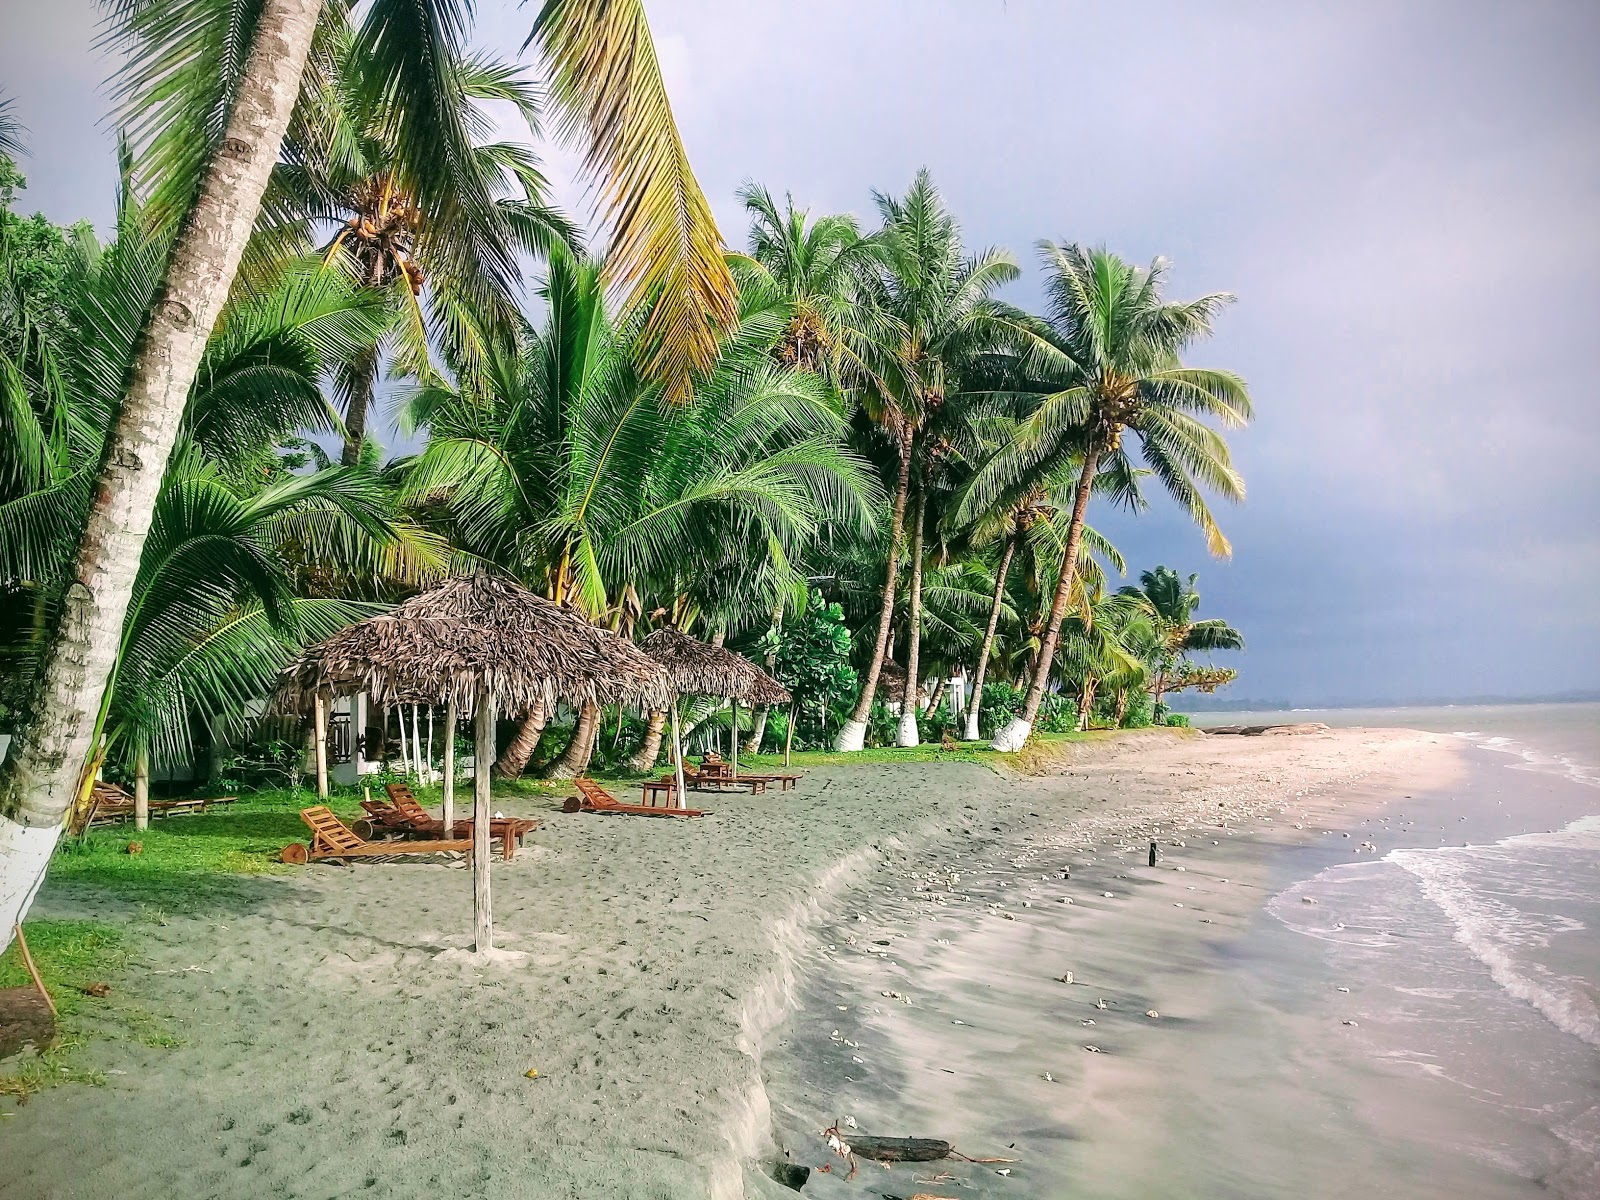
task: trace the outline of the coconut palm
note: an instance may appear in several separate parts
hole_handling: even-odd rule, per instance
[[[578,235],[564,217],[544,202],[545,181],[529,148],[516,142],[487,140],[494,129],[480,102],[505,102],[533,137],[538,131],[536,89],[520,68],[442,42],[433,96],[442,122],[453,129],[454,153],[408,162],[392,93],[375,93],[364,84],[378,70],[371,59],[382,52],[364,28],[339,21],[329,12],[312,59],[317,86],[304,88],[264,201],[254,257],[266,260],[285,251],[304,252],[319,227],[335,228],[322,251],[325,263],[341,265],[365,287],[388,290],[403,314],[388,349],[400,374],[426,374],[432,342],[457,369],[481,360],[486,338],[515,336],[518,252],[544,257],[556,246],[575,247]],[[339,387],[345,404],[344,465],[358,462],[379,367],[378,347],[342,370]],[[451,202],[425,207],[418,196],[446,194]]]
[[[926,170],[922,170],[903,198],[874,194],[884,225],[879,235],[883,266],[874,276],[868,298],[881,317],[880,330],[863,349],[871,374],[858,393],[875,434],[891,451],[892,502],[878,622],[873,648],[851,716],[841,729],[835,745],[841,750],[861,750],[891,630],[901,543],[905,528],[917,436],[955,388],[956,374],[977,357],[1016,337],[1023,325],[1020,314],[992,298],[997,289],[1018,276],[1018,267],[1007,251],[991,249],[970,257],[965,253],[959,227]]]
[[[975,474],[952,511],[952,522],[964,526],[964,540],[979,547],[999,544],[1001,557],[995,571],[988,619],[981,639],[973,681],[973,700],[966,715],[965,740],[977,740],[983,688],[1000,623],[1013,562],[1020,553],[1027,557],[1034,577],[1039,563],[1059,564],[1070,532],[1070,516],[1078,466],[1069,460],[1056,471],[989,502],[984,508],[975,512],[970,497],[980,476]],[[1090,554],[1082,556],[1074,578],[1090,589],[1100,584],[1104,577],[1100,560],[1121,575],[1126,565],[1116,547],[1090,526],[1085,526],[1081,536]],[[1138,503],[1128,481],[1111,472],[1096,477],[1096,491],[1129,505]]]
[[[1105,250],[1044,242],[1040,248],[1047,269],[1048,323],[1030,345],[1020,369],[1031,378],[1038,401],[1006,452],[987,464],[987,478],[974,490],[978,503],[1073,456],[1081,460],[1066,547],[1022,712],[994,739],[996,748],[1017,749],[1027,738],[1044,696],[1076,572],[1086,511],[1097,474],[1102,468],[1134,473],[1125,439],[1131,432],[1148,472],[1201,526],[1214,553],[1227,554],[1229,548],[1208,507],[1203,488],[1235,501],[1244,497],[1244,483],[1233,467],[1225,439],[1200,418],[1211,417],[1229,429],[1243,426],[1252,418],[1251,402],[1242,379],[1228,371],[1184,367],[1181,353],[1210,332],[1217,314],[1232,298],[1217,292],[1186,303],[1163,300],[1166,264],[1159,259],[1141,270]]]
[[[747,182],[738,194],[751,218],[747,256],[734,259],[743,291],[770,289],[789,307],[788,324],[773,350],[779,362],[820,373],[841,386],[871,375],[863,356],[874,314],[861,303],[871,273],[882,265],[881,239],[863,235],[854,216],[830,213],[813,219],[807,209],[796,209],[792,196],[786,196],[782,211],[765,187]]]
[[[142,147],[178,234],[126,383],[84,532],[74,573],[82,586],[50,642],[36,695],[0,775],[0,946],[29,903],[89,758],[96,702],[111,674],[140,555],[195,372],[238,269],[295,104],[322,12],[344,13],[348,0],[263,0],[241,21],[235,5],[196,0],[150,5],[138,0],[107,0],[115,32],[123,33],[125,117]],[[548,0],[535,26],[555,74],[553,94],[568,116],[567,131],[587,130],[590,165],[605,175],[618,273],[637,299],[652,298],[650,369],[676,399],[687,394],[691,372],[716,356],[715,323],[733,310],[733,289],[710,213],[682,150],[638,0],[595,5],[584,0]],[[457,146],[446,105],[434,105],[440,44],[460,45],[471,9],[468,0],[372,0],[364,27],[376,70],[363,83],[371,94],[395,96],[396,141],[408,162],[422,163]],[[457,179],[416,192],[424,212],[452,202]]]
[[[825,520],[864,521],[863,497],[871,494],[861,464],[840,447],[844,426],[829,389],[814,375],[777,366],[765,352],[775,331],[759,310],[750,331],[734,330],[721,361],[688,407],[673,407],[638,375],[636,347],[643,320],[616,325],[606,315],[603,265],[556,257],[543,293],[548,313],[541,328],[527,331],[520,352],[491,351],[485,369],[465,386],[436,385],[422,390],[408,407],[409,426],[430,429],[430,443],[408,472],[406,496],[444,504],[459,544],[596,620],[604,616],[626,588],[674,599],[707,588],[731,561],[746,582],[764,570],[781,574]],[[501,762],[506,773],[521,769],[548,714],[534,712]]]
[[[178,449],[165,472],[109,682],[98,702],[89,762],[97,766],[112,742],[126,749],[145,783],[152,759],[171,762],[189,742],[189,723],[198,709],[222,725],[235,720],[304,639],[330,630],[357,611],[343,600],[308,598],[296,588],[297,564],[310,559],[374,578],[390,578],[397,563],[410,567],[405,580],[413,583],[443,564],[435,541],[399,521],[376,479],[337,471],[295,476],[284,471],[271,447],[300,428],[333,430],[339,422],[317,385],[325,370],[375,344],[390,320],[381,301],[309,263],[284,272],[271,294],[241,297],[226,309],[208,345],[180,427]],[[81,526],[122,382],[166,260],[166,239],[143,228],[134,211],[124,210],[119,240],[106,250],[81,233],[66,282],[74,346],[55,385],[74,418],[65,428],[66,453],[48,459],[48,476],[0,500],[0,576],[14,602],[30,610],[24,637],[7,648],[8,690],[26,692],[26,679],[38,666],[39,643],[65,592],[72,556],[71,531]]]
[[[1156,652],[1155,671],[1151,689],[1154,701],[1159,704],[1183,655],[1191,651],[1244,650],[1244,640],[1241,633],[1222,619],[1196,620],[1194,615],[1201,599],[1195,585],[1198,575],[1191,573],[1186,580],[1170,567],[1158,566],[1141,574],[1139,587],[1123,588],[1123,594],[1141,597],[1150,605],[1159,642]]]

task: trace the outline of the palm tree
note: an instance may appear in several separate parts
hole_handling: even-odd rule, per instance
[[[874,646],[852,714],[838,733],[837,750],[861,750],[892,626],[901,541],[904,534],[914,452],[919,433],[954,388],[956,375],[968,362],[1017,334],[1022,324],[1017,313],[991,298],[994,290],[1018,277],[1018,268],[1009,253],[993,248],[970,258],[964,252],[959,227],[925,169],[902,198],[874,194],[884,224],[879,236],[884,267],[874,278],[869,296],[885,327],[865,349],[871,377],[860,393],[865,413],[893,453],[893,501],[889,523],[884,582]],[[906,694],[914,698],[917,681],[908,676]]]
[[[869,373],[862,359],[872,313],[860,303],[871,272],[882,264],[881,240],[863,235],[854,216],[833,213],[813,219],[787,195],[781,212],[771,194],[758,184],[748,183],[738,193],[752,219],[747,255],[733,259],[743,292],[769,288],[788,306],[788,321],[773,350],[780,362],[815,372],[842,386]]]
[[[477,103],[503,101],[521,118],[530,135],[538,133],[536,90],[517,67],[442,44],[433,93],[440,124],[455,130],[452,153],[413,162],[406,159],[392,93],[374,93],[364,84],[378,69],[372,57],[383,52],[362,29],[334,20],[331,12],[312,59],[319,86],[304,88],[264,201],[256,258],[306,250],[317,227],[331,225],[336,231],[322,250],[325,262],[341,264],[362,286],[389,291],[406,318],[398,323],[389,349],[401,374],[427,374],[432,341],[457,370],[481,360],[485,339],[515,337],[517,252],[545,256],[556,246],[573,248],[578,236],[567,220],[544,202],[544,178],[526,145],[486,141],[490,122]],[[340,388],[346,408],[343,464],[358,463],[379,366],[378,346],[341,371]],[[446,194],[451,201],[425,208],[417,196]]]
[[[1154,702],[1159,705],[1180,659],[1187,651],[1244,650],[1242,633],[1221,619],[1196,620],[1194,614],[1201,601],[1195,586],[1198,574],[1191,574],[1186,581],[1168,566],[1158,566],[1141,574],[1139,587],[1123,588],[1124,595],[1141,597],[1150,605],[1159,641],[1152,690]]]
[[[863,497],[870,493],[861,464],[840,448],[844,425],[831,393],[816,376],[773,364],[763,336],[747,342],[736,329],[719,363],[688,407],[675,407],[637,375],[635,346],[642,321],[615,326],[605,311],[603,265],[556,256],[543,293],[548,313],[541,329],[526,333],[520,352],[492,350],[484,370],[463,388],[439,384],[422,390],[408,408],[409,424],[430,429],[429,445],[408,471],[406,497],[443,503],[459,545],[597,620],[630,585],[640,592],[685,596],[734,562],[784,564],[796,556],[824,520],[864,521]],[[501,762],[504,773],[521,772],[549,714],[531,713]]]
[[[1069,461],[1053,474],[1034,481],[974,513],[970,501],[972,486],[982,478],[976,474],[952,513],[956,524],[966,523],[965,539],[979,546],[1001,543],[1001,556],[995,572],[989,615],[980,645],[973,681],[972,701],[966,715],[965,740],[978,741],[982,694],[1001,618],[1011,566],[1018,552],[1028,553],[1036,561],[1060,562],[1068,536],[1077,465]],[[1092,553],[1105,561],[1120,574],[1126,566],[1117,548],[1091,527],[1085,526],[1081,535]],[[1109,472],[1096,478],[1096,490],[1127,502],[1133,502],[1125,482]],[[1092,587],[1103,577],[1095,557],[1081,557],[1076,577]]]
[[[160,194],[177,229],[158,300],[147,315],[138,354],[130,368],[82,539],[66,614],[51,639],[28,719],[18,728],[0,782],[0,947],[29,904],[89,758],[96,706],[112,670],[140,554],[203,349],[232,286],[293,110],[325,0],[262,0],[254,21],[238,21],[233,6],[110,0],[114,20],[126,35],[125,97],[130,124],[149,152]],[[733,289],[711,216],[689,166],[671,114],[639,0],[547,0],[536,26],[555,75],[553,94],[568,116],[567,131],[587,127],[591,166],[605,174],[616,262],[636,301],[650,296],[653,346],[647,365],[676,398],[687,394],[691,372],[715,355],[714,323],[733,309]],[[422,163],[454,144],[430,98],[441,44],[459,45],[470,10],[469,0],[372,0],[365,26],[377,69],[363,84],[373,93],[395,95],[396,140],[408,162]],[[424,211],[452,200],[453,183],[414,196]],[[346,0],[329,0],[330,11],[343,12]]]
[[[1147,270],[1132,266],[1105,250],[1044,242],[1040,248],[1048,271],[1049,318],[1028,350],[1021,370],[1032,377],[1038,406],[1020,427],[1011,447],[990,464],[989,477],[976,491],[979,501],[1075,455],[1081,458],[1065,552],[1022,712],[995,737],[996,749],[1018,749],[1030,734],[1048,682],[1077,567],[1086,510],[1098,471],[1108,469],[1134,474],[1124,437],[1133,433],[1147,469],[1204,530],[1213,553],[1226,554],[1229,549],[1202,494],[1203,486],[1233,501],[1243,499],[1244,483],[1233,467],[1225,440],[1199,418],[1208,416],[1233,429],[1249,422],[1253,412],[1244,382],[1231,372],[1182,366],[1181,352],[1210,332],[1215,316],[1232,298],[1219,293],[1180,303],[1162,299],[1166,264],[1158,258]]]

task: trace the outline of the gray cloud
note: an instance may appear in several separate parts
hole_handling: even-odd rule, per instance
[[[1589,3],[1348,3],[1327,5],[823,0],[805,5],[654,0],[648,8],[691,157],[731,242],[744,237],[733,189],[752,177],[819,209],[870,212],[869,188],[900,190],[919,166],[930,165],[976,243],[1009,245],[1030,267],[1012,298],[1032,304],[1040,294],[1029,248],[1038,237],[1103,242],[1133,258],[1171,255],[1175,294],[1230,289],[1241,301],[1194,360],[1238,368],[1252,381],[1261,421],[1235,441],[1251,500],[1224,518],[1237,552],[1231,563],[1206,561],[1200,537],[1168,510],[1134,520],[1102,514],[1136,568],[1161,561],[1199,572],[1209,608],[1234,618],[1250,637],[1239,693],[1299,700],[1553,690],[1592,685],[1600,658],[1599,423],[1586,358],[1600,314],[1593,283],[1600,265],[1600,77],[1592,68],[1600,11]],[[58,219],[109,216],[112,173],[88,6],[3,3],[7,10],[0,76],[35,132],[29,199]],[[480,41],[512,54],[528,30],[528,7],[480,3]],[[552,174],[570,176],[572,155],[551,151]],[[561,200],[581,208],[583,188],[563,183]]]

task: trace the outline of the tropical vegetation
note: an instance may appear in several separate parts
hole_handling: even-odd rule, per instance
[[[473,53],[465,0],[256,0],[248,22],[205,0],[108,5],[125,62],[117,81],[124,144],[118,225],[106,235],[15,213],[26,137],[0,103],[0,715],[15,743],[0,768],[0,838],[43,847],[98,775],[175,786],[296,752],[298,734],[259,719],[275,673],[306,644],[458,571],[495,571],[631,639],[667,625],[758,659],[792,691],[792,706],[737,715],[716,699],[685,699],[679,714],[690,743],[784,750],[990,739],[1012,749],[1031,733],[1162,721],[1167,696],[1232,679],[1205,656],[1244,648],[1237,629],[1200,615],[1196,579],[1158,565],[1119,589],[1125,559],[1088,518],[1169,498],[1193,518],[1213,554],[1229,552],[1207,497],[1244,497],[1223,433],[1252,418],[1247,387],[1234,373],[1186,364],[1230,298],[1167,299],[1168,265],[1136,266],[1101,248],[1041,241],[1045,310],[1037,315],[1001,295],[1024,274],[1010,250],[973,247],[929,172],[900,193],[871,192],[872,217],[810,212],[752,182],[739,192],[751,225],[744,252],[726,250],[683,152],[638,1],[547,0],[533,23],[545,74]],[[574,774],[597,762],[648,771],[659,757],[666,714],[590,707],[502,714],[500,775]],[[584,148],[606,228],[591,239],[553,205],[531,144],[498,138],[483,103],[506,104],[530,140],[544,123]],[[31,878],[0,885],[5,925],[26,905]]]

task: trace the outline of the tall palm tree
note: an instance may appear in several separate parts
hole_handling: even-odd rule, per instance
[[[977,741],[983,689],[1000,623],[1012,563],[1020,551],[1035,559],[1058,563],[1065,550],[1078,466],[1070,460],[1054,472],[993,500],[976,512],[970,502],[972,485],[982,477],[975,475],[952,514],[955,524],[965,525],[965,540],[980,547],[1000,543],[1001,553],[995,573],[989,615],[980,645],[972,686],[972,699],[966,714],[965,740]],[[1090,526],[1083,527],[1082,538],[1092,555],[1080,557],[1076,578],[1093,586],[1103,577],[1096,556],[1120,574],[1126,566],[1117,548]],[[1135,503],[1126,482],[1109,472],[1096,478],[1096,490],[1127,503]]]
[[[1033,377],[1038,406],[1021,426],[1008,452],[989,463],[989,477],[974,493],[982,499],[1075,455],[1081,460],[1065,552],[1023,709],[994,739],[996,749],[1017,749],[1027,740],[1046,690],[1078,563],[1085,516],[1097,473],[1104,468],[1134,473],[1124,436],[1132,434],[1147,470],[1203,529],[1212,552],[1225,555],[1230,550],[1205,501],[1202,487],[1234,501],[1244,498],[1244,483],[1232,465],[1226,441],[1200,418],[1209,416],[1228,428],[1240,428],[1253,417],[1245,382],[1232,372],[1182,366],[1181,353],[1210,332],[1217,313],[1233,298],[1220,292],[1187,302],[1168,302],[1161,296],[1167,265],[1159,258],[1147,269],[1136,268],[1105,250],[1043,242],[1040,247],[1047,271],[1048,322],[1028,350],[1023,371]]]
[[[995,290],[1018,277],[1018,267],[1008,252],[992,248],[972,257],[965,253],[958,224],[925,169],[902,198],[874,195],[884,226],[878,235],[884,266],[874,277],[869,297],[886,328],[867,348],[870,379],[860,390],[862,405],[876,432],[892,451],[893,501],[889,523],[884,582],[874,645],[853,711],[836,738],[837,750],[861,750],[891,630],[900,557],[917,436],[954,388],[956,373],[969,361],[1018,335],[1021,316],[992,297]],[[915,681],[908,679],[907,692],[914,694]]]
[[[787,195],[782,211],[765,187],[748,182],[738,194],[751,218],[747,257],[734,257],[736,271],[742,268],[742,288],[770,288],[789,308],[787,324],[773,351],[780,362],[824,375],[842,386],[869,373],[862,358],[872,312],[861,304],[870,274],[882,264],[882,246],[879,238],[864,236],[854,216],[834,213],[813,218]]]
[[[520,68],[442,44],[433,97],[442,123],[455,130],[453,152],[408,162],[392,93],[373,93],[365,83],[377,70],[371,58],[382,52],[363,28],[336,21],[330,12],[312,57],[317,86],[304,87],[263,203],[256,258],[305,251],[319,226],[335,228],[322,251],[325,262],[341,264],[362,286],[389,292],[405,319],[398,322],[388,350],[401,374],[427,374],[432,341],[457,370],[481,360],[486,339],[514,337],[517,318],[517,252],[546,256],[555,246],[576,247],[576,232],[562,215],[544,202],[545,178],[527,146],[514,142],[487,140],[493,127],[479,103],[500,100],[519,116],[531,137],[538,129],[536,89]],[[344,465],[358,463],[379,367],[377,346],[340,373],[345,415]],[[418,196],[444,193],[437,176],[449,184],[450,201],[425,208]]]
[[[484,371],[460,388],[441,384],[421,390],[407,411],[411,427],[430,429],[429,444],[408,472],[407,497],[444,504],[459,544],[596,620],[631,585],[641,593],[668,591],[675,598],[694,589],[696,579],[753,546],[745,561],[782,563],[794,558],[824,520],[864,521],[863,496],[870,494],[861,464],[841,448],[844,424],[829,390],[811,373],[780,368],[766,355],[770,326],[748,343],[737,332],[725,345],[725,355],[688,407],[675,407],[637,375],[635,346],[642,321],[616,326],[606,313],[603,266],[556,256],[544,291],[546,322],[526,334],[520,353],[492,350]],[[502,761],[503,772],[520,771],[548,714],[532,713]]]
[[[1198,575],[1191,573],[1185,581],[1173,568],[1159,566],[1141,573],[1139,587],[1124,587],[1123,594],[1142,598],[1150,605],[1159,642],[1155,673],[1151,688],[1154,702],[1159,704],[1180,659],[1187,651],[1244,650],[1244,639],[1239,631],[1221,619],[1196,620],[1194,615],[1201,599],[1195,585]]]
[[[66,614],[51,639],[33,702],[0,772],[0,948],[29,904],[89,760],[97,703],[110,677],[141,551],[201,355],[238,270],[297,98],[325,0],[264,0],[241,21],[234,7],[189,0],[150,6],[139,0],[106,0],[114,21],[125,32],[127,117],[150,152],[178,233],[126,384],[82,539]],[[650,297],[654,344],[647,365],[677,399],[687,394],[692,371],[715,358],[715,322],[733,310],[733,289],[714,224],[677,135],[639,0],[547,0],[533,33],[543,41],[569,132],[587,129],[590,165],[605,176],[617,263],[636,300]],[[371,0],[367,28],[378,68],[364,85],[374,94],[396,95],[397,140],[411,163],[450,150],[453,140],[432,103],[440,43],[460,44],[470,10],[469,0]],[[422,208],[451,201],[449,184],[416,194]],[[327,0],[326,8],[342,13],[349,0]]]

